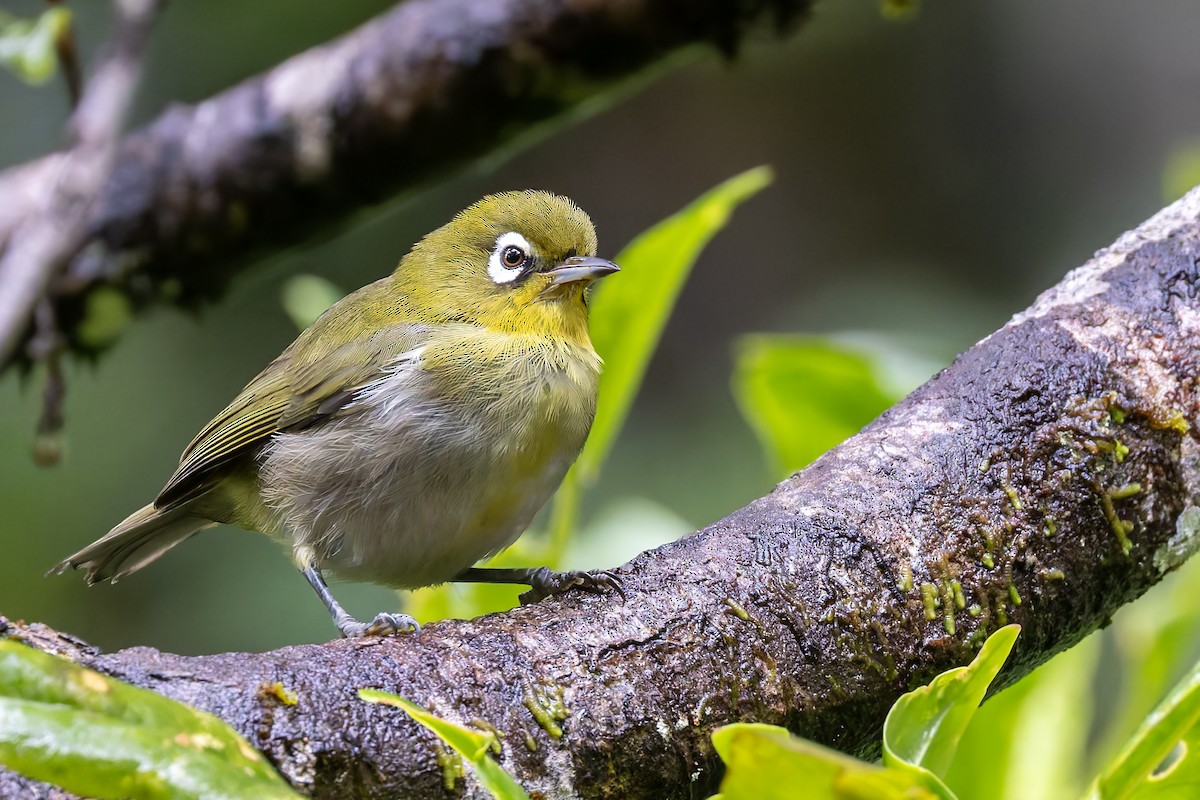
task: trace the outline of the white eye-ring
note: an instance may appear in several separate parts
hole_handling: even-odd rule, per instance
[[[488,273],[495,283],[500,284],[512,282],[520,275],[530,259],[532,250],[528,241],[520,234],[516,232],[508,232],[498,238],[489,259],[488,268]]]

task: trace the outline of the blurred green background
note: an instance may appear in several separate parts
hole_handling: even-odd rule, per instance
[[[354,225],[265,262],[238,281],[222,304],[194,317],[164,308],[140,319],[99,363],[70,365],[65,460],[55,469],[38,469],[28,457],[39,406],[39,375],[25,384],[12,372],[0,378],[0,613],[62,628],[106,649],[143,644],[185,653],[267,648],[331,638],[329,618],[275,544],[231,528],[205,533],[119,585],[86,589],[77,575],[43,578],[44,569],[98,536],[157,492],[192,434],[296,334],[279,300],[287,276],[313,272],[348,290],[388,272],[412,241],[485,192],[537,186],[570,195],[593,215],[605,255],[727,176],[762,162],[775,166],[777,182],[745,206],[702,256],[677,308],[630,421],[599,484],[587,496],[584,521],[608,520],[585,545],[590,566],[620,563],[646,544],[706,524],[768,490],[779,476],[736,409],[729,387],[735,337],[759,330],[850,334],[889,346],[893,383],[910,387],[997,327],[1073,267],[1189,186],[1200,138],[1200,62],[1195,50],[1200,13],[1191,2],[1024,0],[927,3],[911,21],[888,21],[876,1],[824,0],[803,32],[784,44],[763,36],[730,64],[712,56],[672,73],[640,93],[499,163],[475,169],[411,198],[364,214]],[[136,115],[143,122],[173,102],[193,102],[349,28],[391,4],[383,2],[174,0],[160,21]],[[67,106],[61,86],[32,89],[0,73],[0,165],[18,164],[59,141]],[[91,54],[107,33],[106,6],[73,4],[85,54]],[[397,604],[393,594],[374,587],[342,586],[338,597],[360,616]],[[3,4],[16,13],[37,13],[43,6],[30,0]]]

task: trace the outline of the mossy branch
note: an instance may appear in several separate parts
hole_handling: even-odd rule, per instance
[[[970,660],[987,632],[1016,621],[1024,631],[1002,680],[1012,681],[1105,623],[1121,605],[1137,597],[1200,547],[1200,456],[1195,425],[1200,407],[1200,198],[1199,189],[1117,241],[868,427],[757,501],[677,543],[644,553],[619,570],[628,598],[576,593],[482,619],[428,624],[417,637],[293,647],[267,653],[182,657],[139,648],[104,655],[43,627],[0,621],[0,631],[213,712],[259,746],[295,786],[317,798],[423,798],[447,796],[435,741],[414,722],[359,700],[361,687],[396,693],[456,723],[485,725],[503,735],[499,760],[530,792],[549,797],[675,798],[708,796],[721,774],[709,735],[719,725],[737,720],[773,723],[850,752],[872,752],[888,708],[905,689]],[[10,774],[0,774],[0,796],[37,796],[38,789]],[[295,705],[273,700],[275,685],[295,694]]]

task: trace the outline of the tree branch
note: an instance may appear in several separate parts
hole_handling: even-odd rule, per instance
[[[674,798],[708,796],[721,772],[708,738],[715,727],[736,720],[766,721],[851,752],[874,752],[887,708],[906,689],[971,658],[986,633],[1011,620],[1024,628],[1004,680],[1013,680],[1105,623],[1118,607],[1140,595],[1200,546],[1200,455],[1194,423],[1200,410],[1200,195],[1198,189],[1118,241],[857,435],[747,507],[680,541],[643,554],[619,570],[628,598],[577,593],[478,620],[431,623],[416,637],[292,647],[269,653],[183,657],[140,648],[102,655],[42,627],[8,623],[6,633],[227,718],[298,787],[316,797],[426,798],[446,795],[431,736],[397,712],[359,702],[355,690],[367,686],[399,693],[456,722],[482,720],[504,733],[502,763],[530,790],[551,797]],[[277,680],[300,696],[296,706],[283,706],[258,689]],[[34,789],[13,775],[0,775],[0,795]],[[481,792],[467,777],[469,797]]]
[[[140,76],[142,55],[159,8],[159,0],[119,0],[115,3],[117,32],[89,87],[72,116],[69,126],[73,147],[55,160],[54,167],[42,173],[43,183],[35,192],[36,199],[19,219],[10,206],[5,222],[13,223],[3,233],[3,254],[0,258],[0,364],[5,363],[32,320],[35,308],[46,294],[52,282],[84,244],[92,204],[111,174],[121,131]],[[0,196],[25,196],[6,194],[13,187],[5,184],[8,173],[0,178]],[[43,350],[55,350],[54,344],[44,344]],[[52,333],[44,338],[57,339]]]
[[[707,42],[730,54],[752,24],[769,17],[781,31],[808,8],[806,0],[409,0],[339,39],[305,52],[196,106],[177,106],[122,142],[111,178],[88,212],[85,234],[50,293],[60,328],[72,348],[89,352],[104,343],[85,341],[78,332],[89,292],[99,285],[114,285],[137,305],[164,298],[186,306],[215,297],[250,256],[308,239],[314,232],[401,191],[412,190],[563,115],[584,113],[589,99],[630,81],[681,48]],[[14,232],[38,218],[55,225],[60,214],[46,202],[65,163],[77,157],[73,151],[52,155],[0,174],[0,248],[14,248]],[[12,291],[0,272],[0,298]],[[0,317],[0,343],[9,322]]]

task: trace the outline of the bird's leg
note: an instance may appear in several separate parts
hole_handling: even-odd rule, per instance
[[[519,595],[522,604],[527,605],[576,587],[589,591],[599,591],[605,588],[613,589],[625,597],[621,582],[615,574],[607,570],[555,572],[546,567],[528,568],[485,568],[473,567],[465,570],[454,578],[453,582],[469,582],[523,584],[530,585],[530,590]]]
[[[354,638],[368,636],[386,636],[404,633],[414,633],[421,628],[414,618],[405,614],[378,613],[370,623],[362,623],[346,612],[332,595],[319,568],[311,563],[300,571],[316,592],[333,618],[334,623],[345,638]]]

